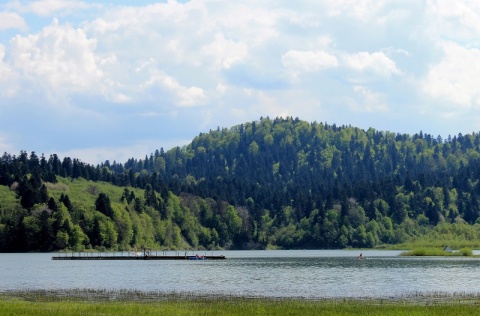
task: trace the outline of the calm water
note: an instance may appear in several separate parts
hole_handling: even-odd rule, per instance
[[[255,296],[276,297],[303,297],[312,298],[335,297],[396,297],[419,293],[427,293],[436,292],[458,294],[480,293],[480,258],[431,258],[399,257],[397,251],[362,251],[368,257],[364,260],[357,260],[358,251],[336,251],[235,251],[207,252],[207,254],[226,255],[228,260],[210,261],[64,261],[51,260],[52,254],[0,254],[0,291],[35,289],[59,290],[64,289],[105,289],[109,290],[130,289],[144,291]]]

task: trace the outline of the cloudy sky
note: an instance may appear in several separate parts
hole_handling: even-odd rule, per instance
[[[161,1],[139,0],[102,1],[52,0],[24,1],[0,1],[0,151],[16,155],[22,150],[48,156],[53,153],[95,164],[108,160],[123,163],[130,157],[141,159],[158,149],[185,145],[201,132],[257,120],[261,117],[293,116],[302,120],[412,134],[420,132],[444,136],[480,132],[480,0],[253,0],[231,1],[219,0]]]

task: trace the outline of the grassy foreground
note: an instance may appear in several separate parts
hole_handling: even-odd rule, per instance
[[[352,300],[348,299],[332,300],[264,299],[232,298],[206,298],[172,299],[144,302],[126,301],[84,301],[46,297],[39,299],[34,299],[26,297],[0,296],[0,315],[36,315],[40,316],[69,315],[220,315],[373,315],[478,315],[480,311],[480,300],[475,298],[465,299],[451,299],[437,303],[430,301],[404,301],[374,300]]]

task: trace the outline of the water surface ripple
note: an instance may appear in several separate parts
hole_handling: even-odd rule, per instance
[[[476,279],[480,274],[480,258],[444,257],[401,257],[397,251],[363,251],[367,258],[361,261],[357,258],[359,251],[332,250],[328,251],[316,251],[236,251],[208,252],[207,254],[226,255],[228,259],[211,261],[75,261],[51,260],[52,254],[0,254],[0,291],[83,289],[130,290],[163,292],[168,293],[186,293],[202,295],[232,295],[262,297],[333,298],[343,297],[362,298],[394,298],[425,293],[480,294],[480,282]]]

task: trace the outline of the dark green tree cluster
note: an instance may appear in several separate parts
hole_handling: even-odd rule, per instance
[[[148,237],[142,237],[135,225],[131,226],[135,238],[130,239],[129,223],[118,223],[118,218],[125,218],[118,209],[108,206],[114,202],[108,195],[97,192],[98,198],[94,206],[94,215],[74,205],[67,208],[74,226],[78,224],[84,234],[83,244],[108,247],[137,245],[139,240],[168,247],[181,247],[176,241],[181,240],[192,246],[242,247],[246,248],[274,246],[289,248],[305,248],[370,247],[386,243],[398,243],[438,225],[458,223],[472,225],[480,220],[480,135],[475,133],[442,139],[422,132],[412,135],[378,131],[372,128],[365,130],[350,126],[338,126],[325,123],[309,122],[288,118],[265,118],[229,128],[219,128],[195,137],[188,146],[156,151],[142,160],[130,159],[125,164],[105,162],[95,167],[67,157],[61,160],[54,154],[48,159],[23,152],[17,157],[5,153],[0,160],[0,184],[12,188],[18,195],[21,207],[0,219],[4,239],[25,231],[25,225],[16,225],[29,215],[39,217],[29,222],[39,234],[55,213],[48,203],[49,196],[43,183],[56,183],[57,177],[109,183],[124,188],[119,201],[127,206],[129,219],[145,217],[152,226],[143,223],[142,230],[152,231]],[[57,240],[58,232],[69,232],[59,224],[57,228],[40,234],[51,236],[47,240]],[[105,238],[110,228],[105,222],[111,222],[118,238]],[[47,205],[43,219],[37,205]],[[133,194],[134,190],[143,190],[143,194]]]
[[[82,179],[74,181],[77,188],[73,188],[73,181],[61,178],[62,182],[56,185],[47,182],[50,189],[46,194],[47,201],[39,201],[28,207],[23,207],[22,196],[14,203],[0,205],[0,251],[6,252],[39,251],[53,251],[67,249],[78,251],[89,249],[109,250],[124,250],[148,248],[161,249],[212,249],[230,247],[238,240],[242,223],[236,209],[225,202],[217,202],[210,199],[205,200],[189,194],[178,196],[168,193],[165,199],[148,186],[144,192],[127,188],[122,189],[108,184],[103,184],[103,188],[112,192],[113,199],[97,187]],[[8,188],[20,195],[20,185]],[[62,191],[68,191],[75,197],[72,199]],[[29,183],[33,176],[26,176]],[[90,204],[83,203],[94,198]]]

